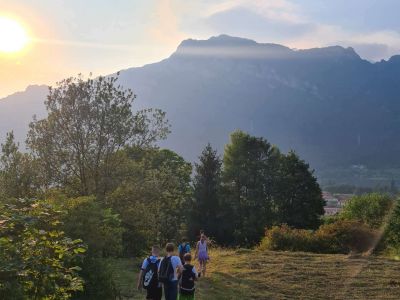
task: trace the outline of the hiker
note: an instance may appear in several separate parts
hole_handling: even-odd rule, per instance
[[[195,259],[197,258],[199,262],[200,266],[200,274],[205,277],[206,271],[206,266],[208,259],[209,261],[207,242],[208,244],[208,240],[203,231],[201,235],[200,240],[197,242],[195,254]]]
[[[183,266],[179,257],[174,255],[175,247],[173,243],[168,243],[166,246],[167,255],[161,260],[159,268],[159,281],[163,283],[165,298],[167,300],[176,300],[178,293],[178,271],[180,275],[183,270]]]
[[[186,239],[182,239],[182,243],[178,246],[178,250],[179,256],[181,260],[182,264],[184,264],[184,256],[186,253],[190,253],[191,250],[190,245],[187,241]]]
[[[190,300],[194,299],[195,289],[195,282],[198,278],[199,276],[197,272],[195,266],[191,265],[192,257],[190,253],[186,253],[184,256],[184,262],[183,271],[180,277],[179,286],[179,300]]]
[[[142,265],[138,280],[137,286],[138,290],[142,290],[142,286],[147,292],[146,299],[161,300],[162,296],[162,289],[161,284],[158,279],[158,269],[160,264],[160,260],[159,256],[160,252],[160,248],[157,246],[153,246],[151,251],[151,255],[144,260]]]

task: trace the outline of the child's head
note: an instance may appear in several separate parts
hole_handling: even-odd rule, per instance
[[[160,247],[156,245],[154,245],[153,247],[152,245],[152,249],[151,252],[152,250],[152,255],[155,256],[159,256],[160,252]]]
[[[186,263],[190,263],[192,261],[192,257],[190,253],[186,253],[184,256],[184,262]]]
[[[204,233],[200,235],[202,236],[200,237],[201,241],[207,240],[206,239],[206,237]]]
[[[166,251],[167,253],[171,253],[174,252],[175,248],[174,244],[172,243],[167,243],[166,247]]]

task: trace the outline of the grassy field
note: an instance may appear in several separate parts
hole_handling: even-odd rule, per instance
[[[400,299],[400,262],[377,257],[361,258],[349,258],[343,255],[322,255],[297,252],[263,252],[248,250],[212,250],[207,278],[202,278],[198,283],[196,300],[241,299],[394,299]],[[118,276],[118,283],[123,299],[144,299],[144,293],[140,293],[134,289],[137,277],[137,262],[124,260],[120,260],[115,265]]]

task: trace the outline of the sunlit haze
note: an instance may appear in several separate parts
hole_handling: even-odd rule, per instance
[[[192,38],[203,39],[224,33],[253,39],[259,42],[279,43],[294,48],[306,48],[340,44],[354,47],[361,57],[374,61],[385,59],[400,52],[400,20],[397,15],[400,2],[392,0],[372,1],[345,0],[333,1],[289,0],[207,0],[195,1],[173,0],[117,0],[113,1],[95,0],[80,1],[76,0],[64,1],[44,0],[40,1],[28,0],[0,0],[0,64],[0,97],[25,89],[30,84],[50,84],[65,77],[79,73],[107,74],[115,71],[158,61],[168,57],[176,48],[183,39]]]
[[[15,21],[11,19],[0,17],[0,52],[8,53],[17,52],[23,49],[23,47],[28,43],[28,38],[25,31],[23,27]]]

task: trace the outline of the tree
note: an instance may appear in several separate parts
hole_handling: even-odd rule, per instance
[[[274,206],[276,210],[276,219],[278,223],[284,223],[296,228],[310,228],[315,229],[320,225],[322,216],[324,212],[324,202],[321,191],[316,179],[309,169],[309,165],[299,158],[295,153],[291,151],[286,155],[281,155],[279,167],[277,171],[273,195],[274,201]]]
[[[384,232],[381,242],[378,248],[382,251],[382,250],[386,251],[388,255],[399,257],[400,255],[400,201],[396,200],[393,204],[393,211],[389,214],[390,218],[388,218],[387,225]]]
[[[5,198],[17,198],[32,197],[37,191],[38,181],[37,183],[38,175],[35,171],[35,162],[30,154],[19,152],[19,146],[15,141],[13,132],[8,132],[5,143],[1,145],[0,168],[0,188]]]
[[[345,205],[343,209],[340,214],[340,218],[347,219],[357,220],[366,224],[374,228],[378,228],[384,224],[385,218],[389,215],[392,208],[395,203],[389,195],[385,194],[371,193],[351,198]]]
[[[131,90],[123,88],[117,84],[118,77],[111,77],[84,80],[80,77],[66,79],[58,83],[57,88],[50,88],[49,93],[45,102],[48,114],[47,119],[35,120],[30,124],[30,130],[28,134],[27,143],[33,154],[40,160],[45,176],[47,187],[56,185],[67,186],[72,186],[72,190],[77,190],[79,195],[89,195],[95,193],[103,196],[108,190],[109,176],[111,171],[114,167],[111,160],[113,154],[127,145],[137,145],[143,147],[151,146],[159,139],[165,138],[169,131],[169,127],[165,117],[165,113],[159,110],[143,110],[136,113],[132,112],[132,106],[135,96]]]
[[[225,234],[227,238],[233,233],[233,239],[237,244],[251,245],[258,242],[264,233],[264,228],[273,223],[272,197],[274,178],[279,161],[280,153],[278,149],[267,142],[265,139],[251,136],[241,131],[235,131],[231,136],[231,141],[225,148],[223,163],[223,173],[224,195],[225,201],[222,205],[227,209],[224,222],[232,228],[225,228]]]
[[[221,170],[222,162],[215,150],[214,151],[209,143],[202,152],[199,158],[199,163],[195,165],[195,173],[193,182],[194,190],[193,197],[194,199],[190,221],[190,226],[192,235],[201,229],[205,230],[209,236],[214,237],[219,239],[222,238],[222,232],[220,232],[221,218],[220,203],[221,181]]]
[[[125,232],[123,236],[124,250],[124,255],[140,255],[154,243],[163,244],[168,241],[177,240],[183,235],[184,225],[187,221],[186,213],[190,208],[188,204],[192,194],[192,189],[190,185],[192,168],[183,158],[170,150],[148,149],[143,149],[136,147],[129,147],[116,155],[125,156],[124,161],[111,177],[123,179],[115,181],[115,189],[106,197],[106,203],[116,212],[120,215]]]

